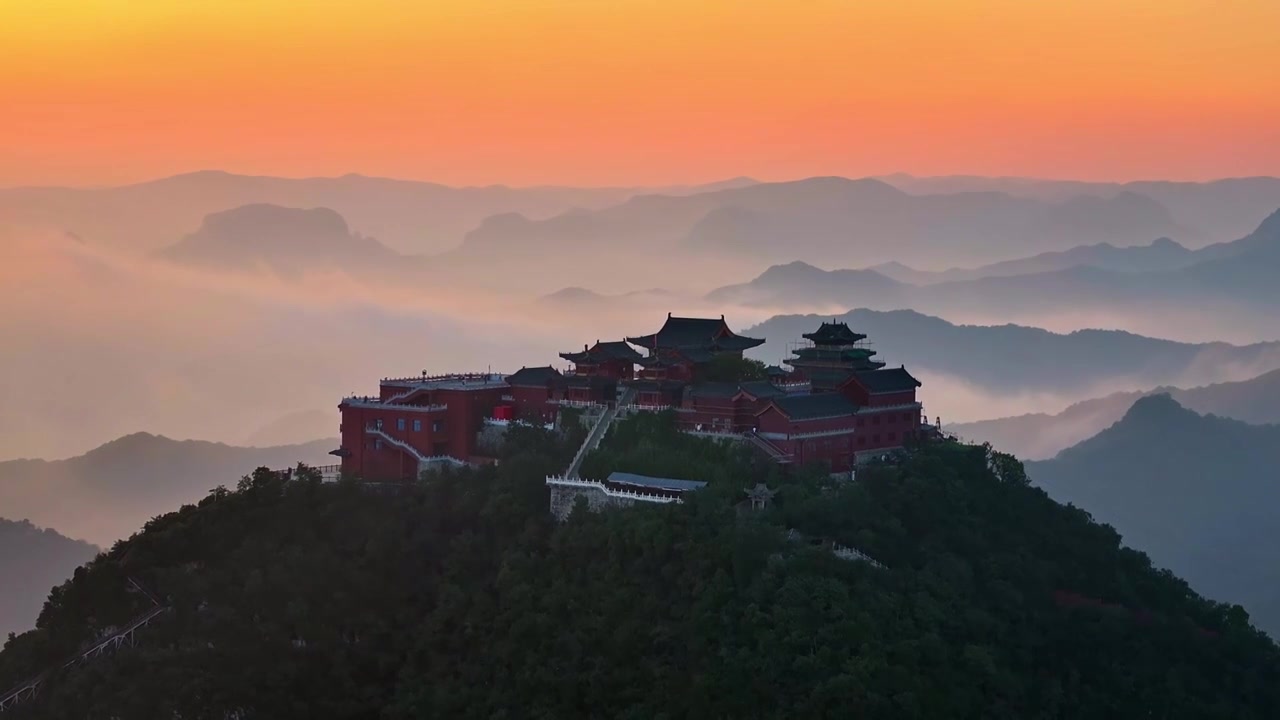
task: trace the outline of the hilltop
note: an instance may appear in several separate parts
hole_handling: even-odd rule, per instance
[[[1134,548],[1150,553],[1156,563],[1170,568],[1208,596],[1240,603],[1255,616],[1259,625],[1274,635],[1280,632],[1280,575],[1271,550],[1280,539],[1280,489],[1275,469],[1280,463],[1280,425],[1255,425],[1188,410],[1166,393],[1139,398],[1118,422],[1095,436],[1063,451],[1051,460],[1028,464],[1027,471],[1035,482],[1057,500],[1075,504],[1117,529]]]
[[[0,507],[5,512],[106,546],[137,531],[147,519],[183,503],[195,501],[217,485],[229,482],[261,465],[280,468],[302,461],[319,466],[334,458],[326,454],[337,445],[337,440],[321,440],[303,444],[260,448],[190,440],[180,441],[146,433],[134,433],[112,441],[84,454],[64,460],[16,460],[0,462]]]
[[[778,476],[729,473],[681,503],[591,514],[576,510],[563,525],[551,521],[543,476],[562,468],[582,435],[564,441],[541,429],[519,428],[496,467],[426,477],[394,494],[365,492],[356,483],[285,482],[265,471],[154,521],[57,590],[34,631],[9,642],[0,654],[0,687],[65,657],[89,637],[152,606],[145,596],[124,591],[131,579],[153,588],[168,610],[139,636],[138,646],[47,677],[34,710],[60,717],[244,716],[249,717],[571,717],[587,708],[601,717],[824,717],[981,718],[1159,716],[1262,719],[1280,704],[1280,651],[1236,607],[1204,601],[1173,575],[1156,570],[1144,555],[1122,547],[1117,533],[1027,485],[1016,461],[975,447],[941,444],[917,451],[902,464],[867,469],[854,484],[832,485],[821,472]],[[667,444],[661,426],[631,441],[697,473],[698,461],[720,453],[709,439]],[[788,540],[788,530],[863,548],[888,567],[839,559],[826,550]],[[735,512],[743,484],[765,479],[780,491],[771,508],[755,516]]]

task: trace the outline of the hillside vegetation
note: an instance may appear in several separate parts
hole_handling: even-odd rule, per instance
[[[225,718],[341,717],[348,718],[498,717],[741,718],[854,717],[933,718],[1268,718],[1280,704],[1280,653],[1239,608],[1202,600],[1183,582],[1121,546],[1118,534],[1029,486],[1018,462],[979,447],[942,444],[920,449],[899,465],[870,468],[854,484],[832,485],[820,472],[794,472],[767,512],[748,516],[735,507],[760,469],[744,462],[745,477],[718,479],[681,505],[644,506],[592,515],[579,509],[561,526],[550,519],[543,476],[563,469],[580,435],[563,441],[539,429],[516,428],[497,468],[432,476],[395,494],[307,479],[285,483],[264,471],[153,522],[56,589],[35,631],[11,640],[0,655],[0,687],[56,661],[100,631],[146,608],[147,598],[124,590],[128,577],[154,589],[173,610],[141,634],[139,645],[50,678],[39,700],[14,716]],[[810,538],[857,546],[889,568],[838,559],[822,547],[787,540],[788,528]],[[624,422],[612,456],[619,459],[670,428]],[[706,440],[664,448],[671,460],[691,462],[724,453]]]

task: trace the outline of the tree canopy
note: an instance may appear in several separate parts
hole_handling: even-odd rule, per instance
[[[622,423],[594,461],[603,465],[646,457],[664,473],[662,454],[705,464],[713,485],[676,504],[574,514],[562,525],[551,520],[543,478],[567,464],[576,442],[539,427],[515,427],[497,467],[439,473],[383,493],[350,481],[325,485],[306,475],[288,482],[266,471],[152,522],[55,589],[34,631],[13,639],[0,654],[0,687],[40,670],[146,606],[148,598],[127,591],[129,577],[153,589],[173,610],[139,636],[139,645],[50,677],[39,699],[14,717],[353,718],[822,718],[1269,718],[1280,705],[1280,652],[1238,608],[1204,600],[1178,579],[1122,545],[1116,532],[1027,485],[1010,457],[993,457],[986,448],[944,443],[920,447],[902,461],[860,471],[856,483],[835,483],[816,470],[782,475],[686,436],[672,436],[660,416]],[[780,492],[765,512],[743,512],[740,487],[765,479]],[[847,561],[794,535],[857,547],[888,567]],[[715,475],[712,459],[731,469]]]

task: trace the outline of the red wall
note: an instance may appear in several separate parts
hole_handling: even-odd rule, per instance
[[[556,412],[556,406],[550,405],[548,401],[552,399],[552,393],[548,387],[511,387],[507,393],[512,396],[517,418],[523,418],[534,416],[541,418],[545,422],[550,422],[554,420]]]
[[[484,418],[489,416],[507,391],[504,385],[475,390],[435,390],[435,403],[447,405],[444,411],[415,411],[409,406],[388,405],[375,408],[341,406],[341,427],[342,447],[352,454],[343,460],[343,470],[369,480],[406,479],[417,477],[417,459],[406,452],[385,442],[377,443],[380,439],[365,432],[366,425],[381,419],[383,431],[389,436],[408,443],[424,456],[444,454],[467,461],[474,454],[476,434]],[[421,430],[414,431],[414,420],[420,421]],[[399,429],[399,420],[404,420],[404,430]]]
[[[865,408],[855,415],[793,422],[774,407],[770,408],[757,416],[758,430],[763,433],[798,434],[845,429],[853,430],[849,434],[793,440],[768,440],[780,449],[793,454],[793,461],[800,464],[816,461],[829,462],[834,473],[850,469],[855,453],[899,447],[914,437],[919,429],[919,410],[876,411]]]

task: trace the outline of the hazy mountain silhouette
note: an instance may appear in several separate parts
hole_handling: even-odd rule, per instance
[[[1255,424],[1280,423],[1280,369],[1249,380],[1220,383],[1186,389],[1163,387],[1148,391],[1117,393],[1076,403],[1056,414],[1038,413],[948,425],[949,430],[970,441],[992,443],[996,448],[1028,460],[1048,459],[1061,451],[1094,435],[1121,418],[1137,399],[1147,395],[1168,394],[1185,407],[1197,412],[1217,415]]]
[[[1057,500],[1077,505],[1120,531],[1127,545],[1148,553],[1157,565],[1168,567],[1210,598],[1244,605],[1258,626],[1274,635],[1280,631],[1280,565],[1275,562],[1274,551],[1280,535],[1280,425],[1251,425],[1235,420],[1197,414],[1163,394],[1140,398],[1118,423],[1050,460],[1026,465],[1031,478]]]
[[[26,521],[13,521],[0,518],[0,596],[0,638],[11,632],[22,632],[32,628],[51,587],[58,585],[70,577],[75,569],[90,560],[99,552],[99,548],[84,542],[70,539],[50,529],[41,529]]]
[[[337,447],[337,440],[319,440],[300,445],[263,448],[244,448],[200,441],[178,441],[145,433],[135,433],[108,443],[80,456],[59,461],[19,460],[0,462],[0,506],[6,515],[28,518],[34,522],[106,546],[137,531],[149,517],[203,497],[210,489],[253,471],[258,467],[288,468],[300,461],[319,466],[337,460],[326,453]]]
[[[667,188],[451,187],[434,183],[399,180],[350,174],[331,178],[286,178],[238,175],[219,171],[200,171],[122,187],[81,189],[63,188],[0,188],[0,222],[51,227],[76,233],[90,242],[148,250],[161,248],[199,224],[206,215],[239,206],[262,203],[294,207],[328,207],[344,216],[358,232],[378,238],[400,252],[437,252],[452,247],[485,218],[498,213],[515,212],[541,219],[575,208],[595,209],[613,205],[642,192],[693,193],[752,184],[750,178],[737,178],[705,186],[676,186]]]
[[[1264,217],[1280,205],[1280,178],[1270,177],[1233,178],[1204,182],[1140,181],[1127,183],[1101,183],[1023,178],[963,176],[919,177],[896,173],[879,179],[914,194],[997,192],[1052,201],[1083,195],[1110,197],[1122,192],[1129,191],[1154,199],[1166,208],[1177,223],[1200,231],[1205,237],[1222,239],[1239,237],[1249,232]]]
[[[1054,271],[988,277],[918,286],[886,280],[879,271],[822,270],[799,262],[771,268],[747,283],[714,290],[706,296],[756,307],[800,310],[831,307],[908,308],[952,315],[964,313],[1024,320],[1066,311],[1122,314],[1139,310],[1150,319],[1179,310],[1244,309],[1253,311],[1250,319],[1235,314],[1237,322],[1247,319],[1265,325],[1280,306],[1280,284],[1274,281],[1280,273],[1280,211],[1274,212],[1250,234],[1233,242],[1216,244],[1188,253],[1192,262],[1175,261],[1175,269],[1123,272],[1112,267],[1077,265]],[[1188,255],[1166,243],[1155,243],[1128,256],[1164,254],[1174,258]],[[1064,255],[1085,252],[1079,249],[1063,255],[1017,261],[1027,268],[1042,262],[1058,263]],[[1092,248],[1089,253],[1121,257],[1125,254]]]
[[[685,196],[643,195],[600,211],[567,213],[541,221],[513,215],[488,218],[449,259],[453,261],[514,255],[523,259],[572,256],[577,260],[599,254],[670,261],[670,253],[678,253],[682,260],[706,255],[735,260],[775,261],[799,256],[825,263],[904,261],[969,262],[1103,241],[1129,244],[1164,235],[1187,236],[1158,203],[1131,193],[1112,198],[1077,198],[1057,203],[993,193],[915,197],[874,179],[812,178],[793,182],[768,183]]]
[[[960,379],[992,393],[1011,395],[1028,392],[1085,393],[1100,387],[1138,383],[1141,388],[1167,384],[1190,385],[1254,376],[1280,367],[1280,342],[1239,346],[1222,343],[1191,344],[1152,338],[1114,330],[1083,330],[1061,335],[1037,328],[1013,325],[993,326],[958,325],[907,309],[889,312],[859,309],[835,317],[869,338],[891,366],[904,363],[913,369],[925,369]],[[774,363],[784,358],[787,345],[832,317],[815,315],[780,315],[741,331],[747,335],[766,338],[768,342],[753,354]]]
[[[325,411],[317,409],[288,413],[260,427],[245,438],[243,445],[250,447],[266,448],[287,445],[306,444],[317,438],[332,435],[339,424],[339,414],[334,410]]]
[[[1109,243],[1080,246],[1064,251],[1044,253],[1030,257],[1015,259],[972,268],[958,268],[936,272],[917,270],[895,261],[867,268],[904,283],[920,285],[1049,272],[1084,266],[1121,272],[1140,272],[1170,270],[1194,264],[1200,258],[1196,253],[1164,236],[1147,245],[1118,247]]]
[[[875,270],[839,270],[825,271],[805,263],[797,261],[783,265],[774,265],[749,283],[718,288],[707,294],[706,299],[712,302],[765,307],[793,307],[812,298],[823,304],[825,298],[864,297],[875,297],[884,307],[905,306],[909,301],[911,288]]]
[[[352,232],[341,215],[327,208],[302,209],[255,203],[205,216],[199,229],[159,253],[161,257],[180,262],[230,269],[245,270],[264,267],[281,274],[294,274],[307,269],[332,268],[359,272],[372,269],[394,270],[407,260],[375,240]]]

